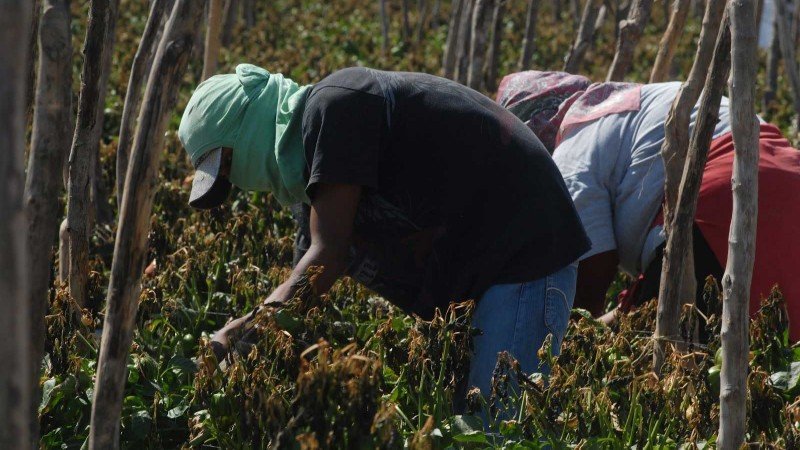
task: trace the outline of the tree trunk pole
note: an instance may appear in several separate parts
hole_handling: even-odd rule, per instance
[[[684,29],[690,6],[690,0],[674,0],[668,26],[659,44],[659,48],[649,81],[651,83],[664,82],[668,78],[676,48]]]
[[[558,24],[562,17],[562,0],[552,0],[552,4],[553,22]]]
[[[24,272],[27,267],[26,235],[27,231],[23,202],[24,176],[23,162],[25,149],[26,103],[27,84],[29,77],[27,61],[29,49],[26,40],[31,25],[32,3],[26,0],[8,0],[0,3],[0,77],[3,81],[0,85],[0,141],[6,147],[0,153],[0,218],[0,277],[0,290],[3,296],[3,312],[0,316],[0,326],[4,337],[0,343],[0,449],[32,449],[29,432],[31,416],[36,412],[31,410],[33,377],[31,372],[30,333],[30,321],[31,307],[29,303],[28,278]]]
[[[251,29],[255,24],[256,17],[255,10],[255,0],[243,0],[241,6],[241,13],[245,23],[246,29]]]
[[[575,28],[576,24],[578,24],[581,18],[581,15],[580,0],[571,0],[570,2],[571,6],[573,22],[573,29]]]
[[[28,302],[31,313],[31,372],[36,380],[44,352],[45,334],[44,318],[47,308],[54,245],[57,241],[60,215],[59,200],[62,183],[60,175],[63,161],[71,145],[72,57],[69,0],[44,0],[39,27],[39,73],[36,89],[32,134],[24,196],[28,222],[27,235],[29,298]],[[38,447],[39,425],[38,417],[34,414],[31,418],[31,442]],[[33,406],[38,406],[38,382],[33,385]]]
[[[109,76],[111,71],[112,56],[115,39],[115,29],[119,0],[115,0],[112,4],[114,9],[105,32],[99,91],[97,114],[90,136],[88,153],[92,158],[90,178],[90,202],[91,207],[89,217],[89,236],[96,222],[109,223],[113,220],[114,214],[109,203],[108,193],[102,183],[102,172],[99,152],[105,115],[105,101]]]
[[[767,63],[765,88],[763,96],[763,101],[762,110],[770,115],[773,109],[771,106],[777,91],[778,73],[781,56],[779,32],[777,18],[773,23],[773,35],[770,44]]]
[[[443,59],[443,76],[447,78],[454,79],[455,74],[457,47],[460,23],[463,12],[465,0],[453,0],[451,7],[451,12]],[[381,0],[383,4],[386,0]]]
[[[539,0],[529,0],[524,39],[523,40],[523,48],[518,65],[518,71],[522,71],[530,69],[531,65],[531,61],[535,48],[536,23],[538,15]]]
[[[95,162],[98,142],[94,142],[99,136],[99,119],[102,112],[102,88],[107,75],[103,74],[104,63],[107,57],[106,53],[113,50],[107,41],[108,29],[113,29],[119,0],[92,0],[88,25],[83,52],[85,56],[81,79],[81,88],[78,107],[78,115],[69,160],[68,201],[69,267],[69,289],[71,297],[83,308],[87,303],[88,257],[90,226],[89,217],[92,174]]]
[[[492,23],[491,25],[492,33],[489,50],[487,52],[487,59],[484,71],[486,73],[485,88],[490,91],[495,91],[497,88],[497,81],[499,69],[499,59],[501,42],[502,40],[503,22],[505,11],[505,0],[496,0],[492,18]]]
[[[795,111],[795,127],[800,128],[800,73],[798,73],[798,69],[795,45],[788,19],[789,12],[787,10],[784,0],[775,0],[777,7],[777,16],[776,14],[778,36],[780,44],[780,51],[783,56],[784,68],[789,79],[793,97],[793,104]]]
[[[222,17],[220,21],[221,25],[219,33],[221,46],[227,47],[231,45],[234,30],[240,15],[238,13],[241,6],[239,0],[226,0],[222,9]]]
[[[608,15],[608,9],[607,5],[603,4],[599,9],[597,15],[594,25],[594,34],[596,35],[602,27]]]
[[[606,81],[622,81],[629,71],[632,63],[635,48],[641,38],[642,34],[651,14],[652,4],[652,0],[633,0],[627,19],[620,23],[620,27],[619,36],[617,40],[617,48],[614,59],[610,68]]]
[[[29,29],[29,47],[26,64],[28,68],[28,76],[30,81],[27,85],[26,90],[26,128],[30,124],[33,111],[33,107],[35,94],[36,66],[38,55],[38,33],[41,8],[41,0],[32,0],[32,10],[31,25]]]
[[[220,44],[220,31],[222,11],[222,0],[209,0],[209,10],[205,44],[204,61],[202,76],[203,81],[216,73]]]
[[[156,184],[158,157],[163,146],[165,130],[176,100],[179,87],[188,62],[195,34],[195,26],[200,21],[203,11],[202,4],[193,0],[177,0],[159,45],[148,81],[126,178],[125,194],[120,212],[107,300],[107,311],[104,322],[92,408],[92,420],[89,439],[89,449],[118,448],[120,412],[126,377],[126,363],[132,339],[141,287],[141,275],[144,269],[147,255],[147,236],[149,231],[153,197]]]
[[[441,20],[440,16],[441,8],[441,0],[435,0],[434,4],[433,4],[430,16],[430,23],[432,28],[437,28],[441,24],[440,20]]]
[[[120,130],[116,159],[116,176],[117,202],[118,208],[122,205],[125,177],[127,171],[129,154],[132,143],[135,121],[141,105],[141,90],[151,67],[153,58],[157,44],[157,38],[163,28],[164,18],[174,0],[154,0],[151,6],[150,13],[141,39],[133,60],[125,97],[125,102],[121,119]]]
[[[495,0],[476,0],[475,7],[473,13],[472,28],[469,58],[469,64],[467,80],[467,85],[476,90],[481,90],[484,79],[484,74],[483,70],[490,27],[492,14]]]
[[[757,27],[755,21],[756,0],[732,0],[730,8],[731,24],[731,75],[729,83],[731,120],[734,148],[734,158],[732,182],[733,204],[727,262],[722,282],[723,294],[723,305],[721,334],[722,364],[720,375],[720,419],[717,445],[720,450],[736,450],[743,444],[746,430],[746,404],[749,346],[749,315],[750,287],[755,256],[755,241],[758,212],[758,199],[759,127],[755,110],[755,87],[757,71]]]
[[[418,46],[421,43],[423,39],[428,20],[427,5],[425,0],[417,0],[417,5],[418,15],[415,35],[416,33],[415,41]]]
[[[411,38],[412,30],[409,17],[410,9],[410,0],[402,0],[402,28],[403,38],[404,42],[409,42]]]
[[[711,63],[725,5],[724,0],[710,0],[707,4],[695,59],[687,80],[681,87],[673,103],[665,125],[665,139],[661,150],[661,154],[665,168],[665,197],[663,207],[665,233],[668,238],[672,234],[675,212],[678,204],[679,188],[684,171],[689,139],[690,115],[703,87]],[[689,233],[680,247],[683,255],[682,263],[672,265],[665,251],[662,269],[656,320],[654,356],[654,369],[658,374],[665,359],[665,344],[660,338],[678,335],[679,320],[681,299],[693,299],[695,291],[693,247],[691,232]]]
[[[476,0],[462,0],[463,9],[460,20],[458,39],[456,46],[456,66],[455,79],[460,83],[466,85],[468,80],[469,61],[471,40],[472,22],[473,13]]]
[[[386,0],[379,0],[380,14],[381,18],[382,30],[382,51],[384,57],[388,56],[389,46],[389,21]]]
[[[603,0],[587,0],[584,9],[576,39],[567,56],[566,55],[563,71],[571,73],[578,73],[586,53],[591,46],[594,39],[595,24],[600,7],[602,6]]]

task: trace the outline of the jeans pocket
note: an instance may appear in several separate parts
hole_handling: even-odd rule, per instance
[[[560,353],[560,347],[565,335],[568,323],[571,306],[571,302],[564,290],[557,286],[551,285],[549,282],[545,298],[545,324],[548,330],[553,336],[553,354],[556,355]]]

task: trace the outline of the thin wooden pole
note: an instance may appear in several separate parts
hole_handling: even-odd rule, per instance
[[[107,299],[107,310],[104,322],[92,408],[89,449],[119,448],[119,421],[126,376],[126,363],[132,338],[141,286],[141,275],[144,269],[147,255],[147,244],[159,154],[163,146],[166,127],[177,97],[177,93],[186,68],[195,36],[195,28],[203,13],[202,4],[193,0],[177,0],[158,48],[147,85],[129,165],[123,202],[120,212]]]
[[[222,0],[209,0],[209,10],[205,44],[204,59],[202,78],[204,80],[215,74],[219,55],[220,41],[220,30],[222,15]]]
[[[649,82],[654,83],[666,81],[669,75],[674,55],[676,48],[684,29],[690,6],[690,0],[674,0],[668,26],[659,44],[659,50],[651,73]]]
[[[32,14],[32,3],[26,0],[8,0],[0,3],[0,79],[4,81],[0,85],[0,141],[6,147],[0,153],[0,179],[4,180],[0,194],[0,256],[0,290],[3,296],[3,312],[0,316],[0,327],[3,331],[3,338],[0,342],[0,437],[0,449],[32,449],[29,432],[32,400],[31,392],[32,382],[30,356],[30,309],[27,278],[24,273],[27,264],[26,239],[26,223],[23,205],[24,172],[23,163],[25,147],[26,105],[27,84],[29,77],[27,62],[29,47],[24,41],[28,36]]]
[[[451,12],[443,59],[443,76],[447,78],[454,79],[456,64],[456,59],[459,29],[461,22],[461,16],[463,12],[465,0],[454,0],[451,4]],[[380,0],[383,2],[386,0]]]
[[[141,105],[141,91],[152,64],[153,59],[158,42],[157,39],[163,28],[164,19],[171,7],[174,0],[154,0],[151,6],[150,13],[141,39],[133,60],[125,97],[125,101],[120,126],[120,131],[116,158],[116,173],[117,203],[118,207],[122,204],[122,200],[130,150],[132,144],[135,121]]]
[[[220,38],[219,39],[221,46],[227,47],[230,46],[233,38],[233,32],[236,27],[239,16],[240,3],[239,0],[226,0],[222,9],[221,18],[220,22],[221,26],[219,33]]]
[[[691,112],[701,92],[711,63],[725,5],[725,0],[710,0],[707,4],[694,62],[687,80],[681,87],[672,105],[665,124],[665,138],[661,151],[665,169],[664,227],[668,238],[672,233],[672,226],[678,203],[680,183],[683,175],[689,142],[689,129]],[[666,252],[662,269],[656,320],[654,356],[653,364],[655,372],[659,373],[666,356],[666,345],[661,338],[678,335],[679,319],[681,299],[687,300],[693,298],[695,291],[693,260],[692,237],[690,232],[680,246],[683,257],[681,264],[672,265]]]
[[[767,62],[765,87],[762,102],[762,109],[768,116],[773,112],[772,103],[777,92],[778,78],[778,72],[781,56],[779,32],[777,19],[773,23],[773,33],[770,45]]]
[[[490,33],[491,19],[495,0],[476,0],[475,7],[473,13],[472,27],[469,57],[469,65],[467,79],[467,85],[472,88],[478,90],[482,88],[484,79],[483,72],[487,43]]]
[[[503,32],[503,23],[505,11],[505,6],[506,0],[496,0],[491,23],[492,34],[489,49],[487,53],[486,64],[484,71],[486,75],[485,88],[489,91],[495,91],[497,88],[497,83],[499,68],[499,61],[500,49]]]
[[[617,40],[617,48],[614,59],[609,70],[606,81],[622,81],[629,71],[632,63],[635,48],[642,36],[644,29],[650,17],[652,6],[652,0],[633,0],[627,19],[620,23],[619,36]]]
[[[417,0],[417,6],[418,14],[415,35],[416,33],[415,42],[418,46],[422,42],[424,35],[425,30],[427,26],[428,19],[427,10],[427,4],[425,0]]]
[[[749,344],[749,312],[750,289],[756,249],[755,245],[758,211],[758,200],[759,128],[755,108],[755,88],[757,72],[757,27],[755,22],[756,0],[732,0],[730,4],[731,28],[731,75],[729,83],[730,110],[734,150],[733,174],[732,178],[733,204],[726,269],[722,280],[723,296],[722,326],[721,331],[722,365],[720,376],[720,419],[717,445],[720,450],[738,450],[744,442],[746,430],[746,408]]]
[[[27,235],[28,266],[26,270],[29,286],[28,302],[31,312],[31,371],[35,379],[40,371],[40,362],[44,354],[45,334],[45,317],[51,280],[52,262],[54,245],[57,241],[60,215],[59,198],[63,186],[60,175],[64,159],[70,148],[72,133],[71,123],[72,81],[72,50],[70,30],[69,0],[44,0],[39,27],[39,49],[38,56],[39,74],[36,87],[32,134],[24,196],[28,222]],[[39,425],[38,416],[31,414],[31,441],[38,445]],[[34,399],[32,405],[38,405],[38,382],[33,385]]]
[[[88,260],[90,225],[90,193],[91,173],[94,167],[100,132],[98,123],[102,113],[103,87],[108,75],[103,73],[114,44],[107,42],[108,30],[114,28],[118,6],[118,0],[92,0],[88,26],[85,39],[83,52],[85,56],[81,79],[81,87],[78,106],[78,115],[69,160],[68,200],[69,270],[69,289],[72,299],[82,307],[87,304]]]
[[[538,15],[538,9],[540,0],[529,0],[528,5],[528,11],[526,21],[525,35],[523,41],[523,47],[518,64],[518,70],[522,71],[530,69],[531,61],[535,48],[536,23]]]
[[[575,41],[565,59],[563,70],[570,73],[578,73],[586,53],[591,46],[594,40],[595,24],[600,7],[602,6],[603,0],[587,0],[582,15],[578,32]]]
[[[409,14],[410,14],[410,0],[402,0],[402,28],[403,38],[404,42],[409,42],[411,37],[412,31]]]
[[[798,70],[796,51],[790,25],[788,20],[789,14],[785,4],[785,0],[775,0],[777,7],[777,29],[785,70],[790,82],[793,98],[793,104],[795,111],[795,126],[800,129],[800,74]]]
[[[384,57],[388,56],[389,44],[389,21],[386,0],[379,0],[379,4],[381,20],[382,28],[382,51]]]
[[[474,8],[476,0],[462,0],[463,10],[460,18],[461,22],[459,26],[458,39],[456,45],[456,64],[455,79],[462,84],[467,84],[469,65],[469,57],[471,41],[472,19]]]

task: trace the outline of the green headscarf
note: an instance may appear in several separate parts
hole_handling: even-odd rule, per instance
[[[219,147],[233,148],[231,172],[229,178],[232,184],[244,190],[270,191],[281,204],[288,205],[300,202],[311,203],[306,193],[307,180],[305,175],[306,163],[301,133],[302,119],[307,93],[311,86],[301,86],[280,74],[271,74],[266,70],[250,64],[239,64],[234,74],[216,75],[201,83],[193,94],[186,108],[179,127],[179,138],[194,164],[209,150]]]

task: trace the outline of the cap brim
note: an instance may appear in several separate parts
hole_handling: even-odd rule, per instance
[[[225,201],[231,189],[231,184],[227,177],[219,175],[222,163],[222,148],[217,148],[208,152],[198,163],[196,167],[189,201],[189,205],[195,208],[202,209],[210,209],[218,206]]]

